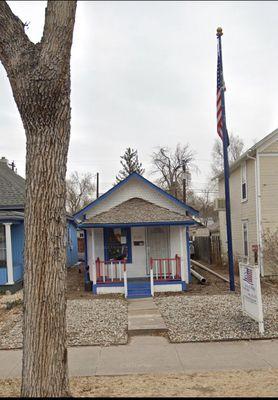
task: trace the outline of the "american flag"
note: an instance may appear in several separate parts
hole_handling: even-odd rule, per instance
[[[249,284],[253,284],[253,282],[252,269],[251,269],[247,267],[247,269],[246,267],[244,273],[244,277],[243,279]]]
[[[220,44],[218,41],[217,58],[217,132],[223,142],[224,129],[223,128],[223,114],[224,110],[223,109],[222,96],[222,92],[226,90],[223,75],[222,61],[221,54]],[[229,141],[227,139],[227,145],[229,145]]]

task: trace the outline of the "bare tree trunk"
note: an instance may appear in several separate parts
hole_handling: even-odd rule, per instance
[[[26,168],[25,242],[24,262],[25,266],[24,277],[23,363],[21,396],[26,397],[57,397],[69,395],[68,371],[66,341],[66,301],[65,297],[66,275],[66,214],[65,210],[66,190],[65,180],[68,148],[70,135],[70,54],[76,7],[76,1],[50,1],[47,5],[43,37],[40,43],[32,44],[24,32],[24,25],[11,11],[5,1],[0,1],[0,58],[8,74],[14,97],[20,113],[25,130],[27,141]]]

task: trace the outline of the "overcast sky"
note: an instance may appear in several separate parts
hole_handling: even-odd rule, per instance
[[[196,154],[196,161],[201,173],[193,176],[194,187],[198,190],[204,186],[209,170],[212,146],[217,135],[216,130],[216,27],[222,26],[224,34],[222,39],[224,72],[226,87],[226,110],[228,130],[241,136],[247,148],[278,127],[278,2],[242,2],[192,2],[156,1],[152,2],[104,1],[78,1],[72,53],[72,127],[68,163],[68,174],[75,170],[82,172],[100,173],[100,192],[102,193],[111,187],[120,168],[120,157],[128,146],[136,148],[148,178],[151,171],[151,153],[159,146],[175,147],[178,142],[184,144],[188,142]],[[0,115],[1,155],[15,162],[19,173],[24,177],[25,165],[25,135],[4,68],[0,64]],[[40,41],[43,29],[46,1],[8,1],[12,11],[24,21],[30,22],[27,33],[34,42]]]

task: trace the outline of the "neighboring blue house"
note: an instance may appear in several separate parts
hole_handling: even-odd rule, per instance
[[[23,260],[24,234],[24,206],[25,180],[17,174],[10,168],[6,159],[3,156],[0,160],[0,291],[7,290],[14,291],[22,286],[24,261]],[[68,216],[67,219],[67,265],[70,266],[74,264],[78,261],[76,224],[72,217]]]

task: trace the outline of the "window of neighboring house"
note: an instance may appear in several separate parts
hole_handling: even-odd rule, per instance
[[[5,226],[2,224],[0,224],[0,267],[6,267],[6,245],[5,230]]]
[[[247,173],[246,162],[245,160],[241,166],[241,200],[243,201],[247,200]]]
[[[242,224],[243,234],[243,252],[245,257],[248,257],[249,253],[248,252],[248,221],[244,221]]]
[[[131,250],[131,233],[130,228],[104,228],[104,242],[105,262],[113,259],[118,260],[122,260],[126,258],[128,263],[132,263]]]
[[[70,251],[74,250],[73,249],[73,244],[72,239],[71,230],[69,226],[67,226],[67,245]]]

